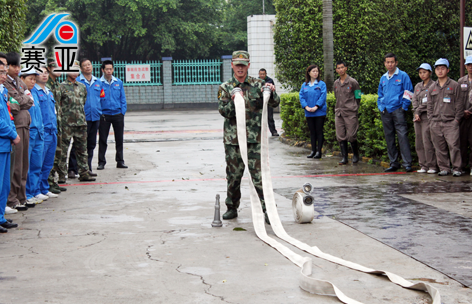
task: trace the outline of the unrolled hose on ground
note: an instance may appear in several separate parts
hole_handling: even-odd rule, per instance
[[[423,282],[414,284],[395,274],[385,271],[372,269],[364,266],[341,259],[323,252],[315,246],[311,246],[289,236],[284,229],[280,220],[275,202],[271,179],[268,150],[267,117],[267,104],[271,94],[270,91],[265,88],[263,95],[263,108],[261,126],[261,136],[262,140],[261,149],[261,167],[263,191],[266,206],[272,229],[277,236],[287,242],[317,257],[363,272],[378,275],[386,275],[393,283],[406,288],[424,291],[429,293],[433,300],[433,304],[441,304],[441,298],[438,290],[432,286]],[[311,277],[312,271],[312,262],[311,258],[301,256],[268,235],[265,228],[264,214],[262,210],[261,204],[249,173],[251,208],[254,228],[257,236],[263,241],[280,252],[283,255],[301,268],[300,279],[299,284],[301,288],[311,293],[322,295],[330,295],[335,296],[341,301],[348,304],[357,304],[362,303],[348,297],[332,283],[328,281],[321,280]],[[236,111],[237,129],[238,143],[240,148],[241,156],[247,168],[248,162],[247,150],[246,117],[246,109],[244,99],[240,93],[236,91],[234,100]]]

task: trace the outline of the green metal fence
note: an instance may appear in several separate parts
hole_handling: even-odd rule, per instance
[[[173,72],[173,85],[196,85],[219,84],[221,83],[221,70],[222,62],[219,60],[177,60],[172,62]]]
[[[161,71],[162,63],[157,61],[145,61],[147,62],[135,61],[128,62],[122,61],[114,61],[114,76],[122,80],[125,87],[126,86],[151,86],[162,85],[161,76]],[[151,80],[150,82],[138,81],[133,81],[131,82],[126,80],[126,65],[142,65],[145,64],[150,64],[150,72]],[[93,69],[93,75],[99,78],[101,77],[101,72],[100,68],[101,66],[101,62],[92,61]],[[63,74],[59,78],[60,82],[64,81],[67,75]]]

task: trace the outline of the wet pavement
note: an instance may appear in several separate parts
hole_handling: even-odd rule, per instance
[[[447,275],[468,287],[472,287],[472,218],[461,216],[455,213],[402,197],[403,194],[468,193],[472,192],[470,182],[426,182],[424,183],[406,183],[390,185],[365,185],[361,187],[329,187],[321,189],[317,188],[313,192],[316,201],[315,210],[321,215],[335,219],[423,263]],[[277,189],[276,192],[290,199],[296,189]]]
[[[66,192],[27,211],[8,216],[21,225],[0,236],[0,303],[292,303],[340,303],[333,297],[308,294],[298,287],[299,268],[257,238],[252,227],[247,182],[242,185],[243,195],[238,219],[223,222],[223,228],[212,228],[215,197],[218,193],[224,202],[226,188],[224,154],[222,135],[223,118],[215,111],[158,111],[127,113],[125,129],[125,160],[130,169],[115,169],[113,136],[109,136],[108,163],[94,183],[81,183],[76,180],[68,180]],[[413,282],[429,282],[440,291],[443,304],[463,304],[472,302],[471,279],[471,236],[472,200],[470,196],[472,176],[456,178],[412,173],[384,174],[380,167],[363,163],[338,167],[338,157],[324,157],[320,160],[307,159],[308,150],[284,145],[275,138],[270,138],[270,161],[276,200],[283,225],[290,235],[325,252],[369,267],[393,272]],[[431,302],[427,294],[398,287],[381,277],[364,274],[313,257],[314,277],[332,282],[349,296],[363,303],[405,303],[426,304]],[[317,213],[313,223],[301,225],[294,222],[291,206],[292,195],[306,182],[313,183]],[[276,114],[276,124],[280,130],[281,122]]]

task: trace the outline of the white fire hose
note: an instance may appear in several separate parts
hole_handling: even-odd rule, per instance
[[[261,126],[261,163],[262,183],[265,203],[271,226],[277,237],[306,252],[318,257],[358,271],[378,275],[385,275],[394,283],[405,288],[413,289],[428,292],[433,300],[432,304],[441,304],[440,292],[431,285],[424,283],[412,283],[397,275],[390,272],[370,268],[332,256],[323,252],[315,246],[311,246],[289,236],[284,229],[280,220],[275,202],[269,163],[267,124],[267,105],[271,95],[270,89],[265,87],[263,94],[263,108]],[[297,254],[273,238],[267,235],[264,217],[260,201],[252,181],[250,174],[248,178],[250,186],[251,208],[254,227],[257,236],[263,241],[277,250],[288,259],[301,268],[301,272],[299,285],[303,289],[314,294],[335,296],[342,302],[349,304],[360,304],[362,303],[348,297],[329,281],[319,280],[312,277],[312,259]],[[247,169],[248,165],[245,103],[244,99],[239,92],[241,92],[241,88],[235,88],[232,92],[235,96],[234,100],[236,112],[238,142],[242,158]],[[302,199],[308,195],[302,195],[306,191],[305,184],[303,190],[295,194],[293,199],[294,215],[299,223],[311,222],[314,215],[313,200],[310,207]],[[306,209],[311,208],[312,212]]]

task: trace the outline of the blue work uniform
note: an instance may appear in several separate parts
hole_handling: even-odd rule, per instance
[[[315,113],[305,110],[305,117],[311,117],[326,116],[327,108],[326,100],[327,96],[327,90],[326,85],[322,80],[318,81],[314,80],[316,81],[312,84],[304,82],[301,88],[299,95],[300,104],[304,110],[306,106],[313,107],[318,106],[318,110]]]
[[[44,145],[42,157],[43,160],[40,177],[40,193],[44,194],[44,195],[48,193],[50,187],[48,181],[48,177],[52,168],[53,168],[57,143],[57,119],[54,96],[52,92],[46,87],[43,90],[37,83],[32,90],[38,97],[40,105],[44,129]]]
[[[9,112],[7,104],[8,98],[8,90],[0,83],[0,224],[3,224],[7,221],[4,217],[7,201],[10,190],[10,161],[12,146],[12,140],[16,139],[17,135],[16,128]]]
[[[119,79],[113,76],[109,83],[103,75],[100,80],[102,81],[105,93],[105,96],[101,98],[101,101],[103,113],[101,117],[99,129],[99,166],[105,166],[106,162],[107,140],[111,126],[113,126],[115,141],[115,150],[116,148],[115,161],[119,164],[124,164],[123,147],[124,125],[124,116],[127,110],[127,104],[123,82]]]
[[[387,149],[390,162],[390,167],[395,170],[401,167],[398,161],[399,155],[396,144],[395,135],[397,135],[404,168],[411,168],[412,160],[408,136],[408,129],[405,114],[411,103],[411,98],[413,95],[413,87],[409,76],[404,72],[396,68],[393,75],[389,76],[388,72],[383,75],[380,80],[378,90],[378,108],[381,113],[382,122],[387,145]]]
[[[44,137],[44,132],[43,119],[38,95],[34,90],[34,88],[30,90],[34,100],[34,102],[29,111],[31,117],[29,141],[29,150],[28,152],[29,166],[26,185],[26,198],[28,200],[40,194],[40,178],[43,159]]]

